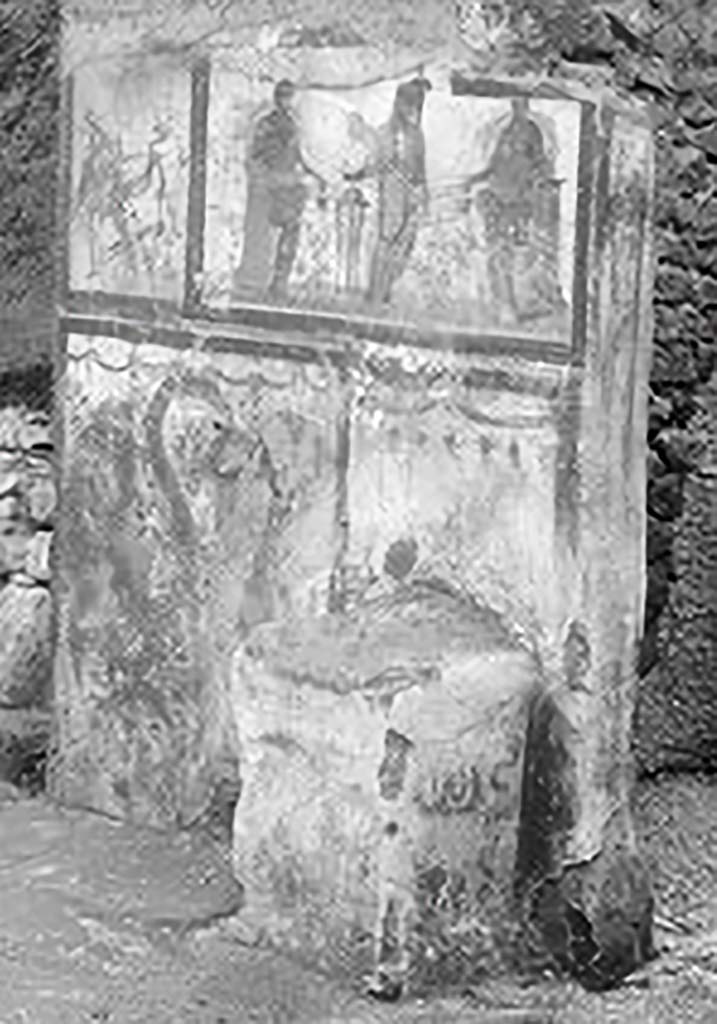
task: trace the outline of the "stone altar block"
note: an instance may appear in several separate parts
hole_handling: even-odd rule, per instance
[[[429,580],[409,585],[387,603],[369,604],[340,624],[327,618],[259,630],[234,663],[234,697],[242,759],[243,794],[235,814],[234,843],[236,871],[250,888],[245,918],[299,953],[309,948],[325,962],[369,970],[375,963],[416,969],[418,957],[431,970],[453,933],[469,935],[476,959],[495,953],[483,929],[488,921],[497,922],[511,900],[520,800],[522,756],[528,704],[536,682],[535,663],[508,637],[496,619]]]
[[[537,925],[554,959],[592,986],[608,984],[650,954],[651,896],[634,845],[627,803],[632,679],[644,597],[646,383],[650,359],[652,140],[641,110],[571,83],[479,79],[441,67],[377,74],[381,53],[271,51],[253,81],[231,32],[189,40],[183,57],[131,47],[135,24],[102,38],[81,20],[69,28],[66,112],[69,247],[64,305],[65,443],[56,679],[57,745],[52,787],[63,799],[164,826],[198,824],[221,815],[247,899],[239,920],[319,961],[374,974],[378,987],[473,976],[504,958],[526,918]],[[107,181],[124,195],[127,222],[118,220]],[[569,937],[578,920],[587,936],[579,951]]]

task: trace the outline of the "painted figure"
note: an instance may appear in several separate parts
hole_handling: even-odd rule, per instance
[[[301,151],[299,129],[293,110],[295,87],[289,80],[281,80],[274,89],[274,108],[258,121],[251,142],[247,166],[248,188],[242,258],[235,279],[236,291],[259,291],[274,301],[286,299],[290,276],[298,248],[302,219],[308,195],[305,179],[307,174],[316,179],[322,192],[325,186],[321,178],[305,162]]]
[[[490,287],[500,308],[508,308],[518,321],[551,314],[564,305],[558,281],[559,193],[561,182],[557,179],[542,129],[530,111],[528,98],[522,96],[512,99],[512,116],[501,132],[487,166],[468,178],[466,185],[469,206],[475,185],[485,186],[476,202],[483,216]]]
[[[360,291],[359,280],[362,237],[369,203],[360,188],[351,184],[338,199],[336,206],[336,222],[337,252],[335,264],[335,280],[334,287],[337,292],[353,292]]]
[[[432,86],[426,79],[418,77],[397,87],[391,119],[377,134],[376,156],[371,163],[358,172],[344,176],[350,181],[356,181],[374,173],[378,179],[378,238],[372,260],[368,293],[369,302],[373,304],[389,303],[393,287],[405,270],[415,246],[421,213],[427,209],[428,201],[425,160],[425,141],[421,120],[425,96]]]
[[[140,257],[150,274],[157,259],[153,244],[174,224],[167,200],[167,177],[163,163],[163,148],[171,134],[168,126],[160,121],[154,123],[152,135],[148,141],[146,154],[124,155],[120,138],[114,138],[92,114],[88,113],[85,118],[87,138],[75,200],[75,213],[84,212],[88,221],[89,231],[91,274],[97,274],[96,235],[108,221],[114,229],[116,239],[108,248],[108,257],[123,260],[132,276],[140,272]],[[149,196],[156,202],[156,216],[143,223],[137,208],[137,201]],[[143,168],[135,173],[131,167],[141,159],[145,162]]]

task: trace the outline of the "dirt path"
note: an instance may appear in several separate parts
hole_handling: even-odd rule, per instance
[[[606,996],[589,995],[573,985],[549,980],[526,987],[498,980],[462,997],[386,1005],[369,1002],[341,985],[276,954],[242,946],[233,914],[242,897],[219,850],[209,842],[184,836],[175,839],[110,823],[93,815],[57,810],[44,801],[0,796],[0,1024],[332,1024],[594,1024],[626,1022],[633,1024],[717,1024],[717,787],[691,780],[675,780],[637,793],[636,814],[656,878],[664,955],[629,985]]]

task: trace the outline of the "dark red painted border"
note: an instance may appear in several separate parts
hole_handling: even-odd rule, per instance
[[[184,311],[190,315],[201,303],[201,288],[199,277],[203,269],[204,255],[204,237],[206,205],[207,132],[210,85],[210,63],[208,58],[202,58],[193,67],[191,84],[189,189],[187,203]]]
[[[583,363],[586,340],[587,308],[587,276],[596,128],[595,106],[582,102],[578,184],[572,338],[571,345],[529,336],[480,333],[451,328],[423,327],[348,315],[287,308],[254,305],[222,311],[201,304],[199,282],[203,267],[206,194],[206,155],[210,76],[209,59],[203,58],[192,68],[192,100],[190,120],[190,180],[188,196],[184,302],[181,311],[176,304],[144,298],[104,293],[68,292],[65,260],[64,290],[60,299],[70,316],[78,314],[103,318],[118,317],[125,321],[146,320],[149,325],[169,321],[186,334],[188,318],[217,324],[217,339],[226,334],[226,343],[235,348],[232,325],[272,333],[302,336],[300,345],[341,346],[357,341],[370,341],[391,347],[398,344],[447,352],[517,358],[555,366]],[[521,92],[537,97],[557,98],[564,93],[550,82],[531,88],[507,82],[493,82],[483,79],[468,80],[456,74],[451,81],[455,95],[511,96]],[[66,112],[71,127],[71,109]]]
[[[597,110],[593,104],[583,103],[581,107],[580,137],[577,182],[577,204],[574,243],[574,261],[572,305],[573,315],[572,362],[578,364],[584,362],[587,337],[591,220],[595,182],[594,168],[597,134]]]
[[[318,339],[299,333],[278,332],[234,329],[232,333],[218,325],[215,333],[209,325],[188,319],[172,323],[125,318],[118,316],[79,315],[70,313],[61,318],[64,334],[74,333],[89,336],[116,338],[139,344],[156,344],[176,349],[197,349],[205,352],[232,353],[257,357],[332,365],[341,370],[351,366],[361,366],[379,378],[394,379],[397,373],[403,372],[401,355],[389,343],[368,353],[362,343],[353,339],[329,338]],[[416,372],[439,378],[450,377],[469,387],[484,387],[536,395],[554,400],[561,390],[563,375],[562,364],[540,370],[526,362],[521,366],[492,365],[452,367],[449,360],[448,365],[427,364]]]

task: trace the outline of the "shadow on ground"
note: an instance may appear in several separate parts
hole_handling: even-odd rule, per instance
[[[208,840],[185,835],[172,839],[80,812],[59,811],[42,798],[27,799],[8,789],[0,797],[0,1024],[253,1024],[383,1024],[469,1024],[595,1024],[610,1021],[638,1024],[706,1024],[717,1021],[717,783],[691,778],[673,778],[642,785],[635,794],[635,813],[645,853],[651,865],[658,899],[657,934],[661,957],[619,990],[598,997],[550,977],[524,984],[497,978],[479,989],[418,1003],[409,999],[394,1006],[376,1003],[281,956],[242,944],[236,916],[242,897],[220,848]]]

